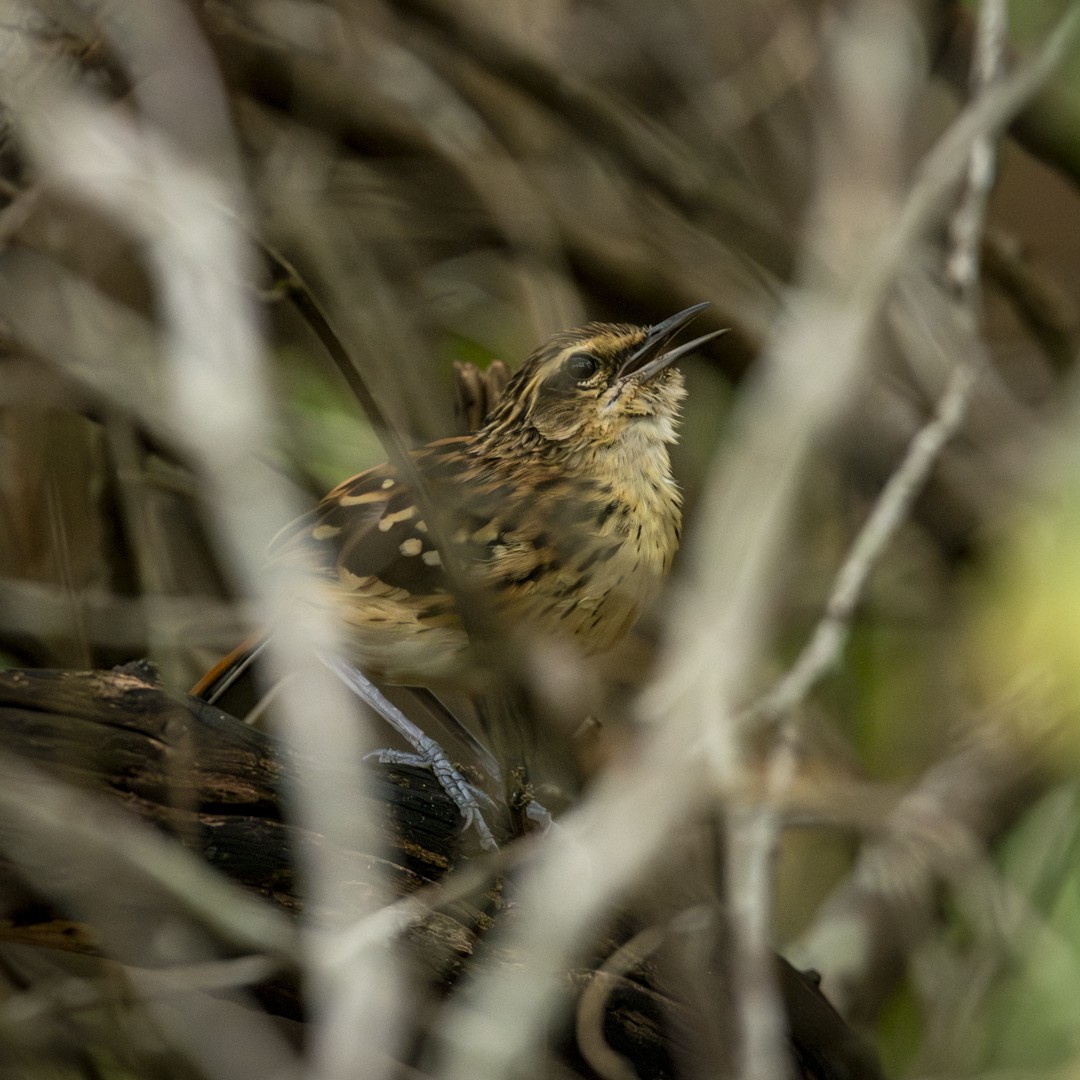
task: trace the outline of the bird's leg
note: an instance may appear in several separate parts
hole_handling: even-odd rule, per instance
[[[413,748],[415,754],[390,750],[375,751],[383,763],[416,764],[430,768],[446,794],[458,808],[465,819],[465,828],[475,826],[480,837],[481,846],[488,850],[497,850],[498,846],[482,814],[477,796],[481,793],[466,781],[439,744],[429,737],[396,706],[360,671],[342,658],[320,653],[320,659],[344,682],[347,687],[391,725]]]
[[[436,694],[426,687],[412,687],[411,692],[437,720],[448,728],[468,749],[474,756],[476,765],[484,771],[493,782],[502,785],[502,773],[499,765],[491,751],[472,732],[443,702]]]

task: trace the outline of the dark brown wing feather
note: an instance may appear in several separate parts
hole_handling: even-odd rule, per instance
[[[601,594],[591,587],[595,570],[620,550],[623,540],[617,506],[603,488],[530,461],[528,477],[520,479],[502,462],[484,454],[472,437],[439,440],[413,452],[413,459],[439,514],[439,537],[452,545],[455,562],[468,577],[467,584],[489,591],[497,611],[515,625],[525,618],[547,632],[580,634],[605,617]],[[427,626],[461,626],[456,601],[442,564],[442,556],[411,488],[391,465],[385,463],[349,479],[330,492],[313,512],[284,529],[272,543],[269,552],[272,561],[287,560],[303,551],[309,561],[313,552],[321,569],[352,605],[351,622],[367,626],[361,651],[376,652],[376,632],[388,643],[397,623],[401,634]]]
[[[267,554],[272,561],[287,560],[302,549],[329,575],[339,577],[346,586],[353,579],[377,578],[386,584],[421,596],[448,592],[439,554],[410,485],[402,481],[393,466],[385,463],[350,478],[328,493],[313,511],[284,528],[271,543]]]

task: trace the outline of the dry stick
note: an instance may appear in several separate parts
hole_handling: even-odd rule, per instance
[[[869,576],[897,529],[902,525],[946,443],[956,434],[964,419],[976,379],[977,368],[970,356],[961,358],[953,368],[932,420],[915,435],[901,464],[888,481],[834,581],[824,616],[788,674],[750,713],[751,719],[783,719],[768,765],[765,794],[761,806],[745,810],[751,816],[743,840],[750,849],[747,865],[767,898],[769,870],[782,828],[782,805],[797,772],[799,725],[796,709],[819,678],[839,660],[850,632],[852,616]],[[945,272],[956,293],[970,311],[977,301],[979,239],[993,172],[993,148],[990,134],[984,131],[972,143],[963,196],[950,222],[950,248]],[[989,90],[999,74],[1004,17],[1000,0],[984,0],[980,22],[982,46],[973,82],[976,95]]]
[[[958,206],[949,223],[949,249],[945,264],[946,279],[957,293],[958,299],[974,311],[978,303],[980,246],[986,207],[995,174],[995,147],[990,132],[985,132],[972,145],[964,189]],[[976,32],[976,48],[970,80],[972,97],[976,97],[988,91],[1002,76],[1007,32],[1007,13],[1004,0],[983,0],[979,13]]]
[[[962,425],[976,377],[975,365],[963,361],[954,368],[932,419],[914,436],[900,465],[887,481],[834,580],[825,608],[825,614],[786,675],[745,715],[744,721],[753,725],[773,721],[792,713],[824,674],[837,664],[850,633],[852,617],[870,574],[899,527],[907,520],[908,514],[944,447]]]
[[[776,720],[791,713],[823,675],[837,663],[849,636],[851,619],[867,579],[897,528],[903,523],[944,446],[961,426],[978,372],[972,359],[961,359],[953,369],[932,420],[914,437],[902,462],[886,484],[833,583],[824,616],[786,676],[750,710],[749,720]],[[946,275],[961,301],[973,306],[977,298],[982,221],[993,178],[992,139],[985,133],[972,144],[964,192],[950,223],[950,249],[946,259]],[[983,92],[995,83],[1003,55],[1004,17],[1001,0],[984,0],[979,24],[982,46],[976,56],[975,91]]]
[[[379,438],[390,462],[416,494],[424,519],[429,523],[443,556],[443,564],[458,599],[466,597],[476,602],[475,589],[470,589],[455,550],[446,540],[440,525],[445,515],[433,501],[428,485],[416,465],[397,425],[392,423],[362,374],[361,366],[351,354],[328,316],[299,272],[282,254],[259,238],[252,237],[271,262],[274,283],[284,291],[326,349],[333,363],[346,381]]]
[[[956,362],[932,421],[916,434],[902,463],[886,485],[835,580],[823,618],[786,678],[750,714],[784,719],[769,759],[764,794],[760,804],[735,805],[730,812],[738,818],[729,829],[734,847],[732,858],[747,876],[744,893],[768,911],[772,864],[782,829],[782,808],[798,768],[799,721],[795,709],[818,678],[839,659],[850,631],[851,618],[872,569],[906,516],[944,447],[961,426],[976,378],[976,368],[968,357]],[[971,308],[977,296],[979,238],[993,171],[993,148],[990,133],[985,130],[972,141],[964,195],[950,223],[951,246],[947,263],[947,273],[961,299]],[[999,73],[1004,16],[1000,0],[985,0],[980,22],[982,47],[973,85],[977,95],[990,88]],[[767,927],[767,917],[759,910],[745,916],[753,926]],[[747,1037],[762,1023],[748,1015],[745,1021]],[[745,1075],[755,1075],[756,1062],[744,1061]]]
[[[273,283],[293,304],[316,336],[366,415],[392,464],[407,476],[412,465],[408,448],[395,425],[391,424],[356,363],[310,288],[294,265],[279,251],[253,233],[250,240],[258,245],[270,263]]]

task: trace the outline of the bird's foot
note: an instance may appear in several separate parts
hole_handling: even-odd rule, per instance
[[[475,827],[479,835],[481,846],[487,850],[498,850],[498,845],[483,816],[477,795],[481,795],[490,803],[490,799],[467,782],[439,744],[428,736],[395,705],[360,671],[339,657],[321,655],[321,659],[350,689],[394,728],[413,748],[413,754],[390,750],[374,751],[382,761],[387,762],[387,755],[403,754],[395,763],[416,764],[430,768],[446,794],[458,808],[465,820],[465,828]]]
[[[365,760],[376,760],[383,765],[399,765],[430,769],[448,797],[455,805],[464,818],[463,830],[475,827],[479,835],[481,846],[487,850],[498,850],[498,845],[486,823],[481,806],[481,802],[492,812],[496,811],[496,805],[487,793],[467,781],[461,773],[450,761],[440,746],[432,740],[426,739],[430,745],[426,753],[422,751],[413,752],[387,748],[373,751],[365,755]]]

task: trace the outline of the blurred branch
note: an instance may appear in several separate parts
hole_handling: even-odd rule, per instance
[[[949,373],[947,387],[931,419],[914,437],[903,460],[887,481],[853,543],[832,584],[821,620],[785,676],[751,708],[746,719],[752,723],[767,723],[786,717],[802,703],[815,684],[839,662],[851,630],[851,621],[868,579],[898,529],[904,524],[914,503],[946,444],[961,428],[977,374],[974,364],[960,360]]]
[[[282,678],[271,716],[307,754],[297,761],[302,781],[292,788],[295,812],[310,832],[348,849],[371,827],[363,811],[364,772],[359,759],[364,713],[318,658],[337,653],[340,628],[332,612],[307,602],[315,586],[310,575],[263,572],[263,556],[251,543],[252,536],[300,514],[285,485],[263,467],[275,443],[275,412],[265,367],[262,327],[248,283],[255,278],[252,253],[237,223],[248,215],[227,101],[209,50],[189,9],[181,3],[146,5],[129,2],[98,9],[102,30],[127,70],[155,75],[132,82],[137,121],[81,95],[54,70],[34,70],[34,93],[18,77],[18,64],[5,71],[4,88],[31,156],[52,184],[95,207],[144,245],[147,266],[156,288],[164,341],[164,379],[173,424],[201,471],[213,509],[224,562],[242,597],[254,599],[266,624],[274,627],[266,653]],[[396,1029],[375,1011],[352,1014],[356,994],[375,984],[388,1001],[395,985],[392,962],[385,954],[369,954],[366,969],[343,974],[324,962],[325,954],[308,940],[303,955],[314,1019],[313,1053],[325,1068],[372,1059],[394,1042]],[[303,869],[312,901],[308,913],[344,910],[344,896],[358,900],[325,843],[305,842]],[[26,70],[33,66],[28,44],[11,34],[8,54]]]
[[[1027,150],[1040,160],[1064,173],[1074,185],[1080,185],[1080,157],[1074,133],[1080,128],[1080,105],[1071,87],[1064,83],[1055,83],[1044,87],[1027,102],[1010,125],[1009,132]],[[954,17],[946,48],[941,59],[940,69],[946,80],[958,90],[965,92],[969,85],[976,48],[977,25],[975,14],[963,4],[950,4],[950,12]],[[1010,48],[1004,54],[1008,68],[1018,63],[1017,52]]]
[[[229,604],[207,597],[154,595],[138,597],[126,597],[86,589],[79,591],[78,602],[82,610],[88,639],[92,644],[134,654],[147,648],[147,623],[153,623],[162,637],[176,649],[199,645],[210,649],[225,650],[246,636],[254,623],[253,612],[245,605]],[[19,579],[0,578],[0,632],[9,636],[36,637],[66,629],[71,619],[71,599],[64,590],[48,584]]]

